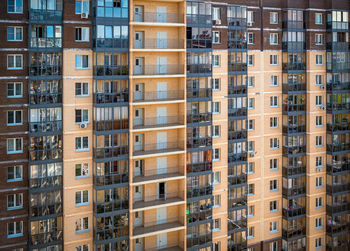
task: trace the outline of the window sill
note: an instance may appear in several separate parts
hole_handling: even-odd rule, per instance
[[[90,151],[89,147],[88,149],[75,149],[76,152],[86,152]]]
[[[247,236],[248,241],[249,239],[253,239],[255,237],[253,236]]]
[[[255,216],[253,215],[247,215],[247,218],[251,218]]]
[[[75,179],[83,179],[90,178],[90,176],[76,176]]]
[[[275,192],[280,190],[278,189],[272,189],[274,190],[270,190],[270,192]]]
[[[20,126],[24,124],[22,123],[17,123],[13,124],[7,124],[7,126]]]
[[[19,98],[23,98],[22,94],[21,96],[7,96],[7,98],[12,99]]]
[[[220,161],[220,159],[214,159],[211,161],[215,162]]]
[[[316,125],[316,127],[324,127],[324,125]]]
[[[250,174],[254,174],[254,172],[252,170],[251,172],[247,172],[248,176]]]
[[[13,238],[15,238],[23,236],[23,233],[18,234],[8,235],[7,236],[8,239]]]
[[[86,206],[90,204],[88,201],[87,203],[85,203],[75,204],[76,207]]]
[[[270,168],[270,171],[278,171],[278,168]]]
[[[212,232],[217,232],[221,230],[217,228],[218,229],[213,229]]]
[[[320,227],[315,227],[316,231],[317,230],[323,229],[323,226],[318,226]]]
[[[23,181],[23,179],[9,179],[11,180],[8,179],[7,181],[8,183],[15,182]]]
[[[14,207],[7,208],[7,211],[12,211],[16,210],[23,209],[23,204],[22,206]]]
[[[316,209],[322,209],[323,207],[324,206],[320,206],[316,207]]]
[[[323,184],[322,186],[316,186],[316,190],[317,189],[323,188]]]
[[[8,156],[10,154],[19,154],[24,152],[22,151],[16,151],[14,152],[7,152]]]
[[[250,194],[252,193],[248,194],[246,195],[248,196],[254,196],[254,194]]]
[[[23,40],[7,40],[7,42],[23,42]]]
[[[75,232],[76,234],[80,234],[90,232],[90,230],[88,229],[86,230],[80,230]]]
[[[278,233],[280,231],[276,230],[272,230],[271,232],[270,230],[270,234]]]
[[[319,246],[319,247],[314,248],[317,250],[323,249],[323,246]]]
[[[270,213],[274,213],[278,212],[277,208],[276,210],[270,210]]]
[[[7,70],[23,70],[23,68],[7,68]]]
[[[89,97],[91,95],[88,94],[86,95],[74,95],[77,97]]]

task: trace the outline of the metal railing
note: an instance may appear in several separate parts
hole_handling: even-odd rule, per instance
[[[182,125],[184,124],[184,120],[183,116],[160,116],[156,117],[136,118],[134,118],[134,123],[133,128],[136,129],[151,127],[158,126],[158,127],[170,125]]]
[[[199,197],[200,196],[210,195],[212,194],[213,186],[211,185],[206,185],[208,186],[200,187],[192,187],[187,190],[187,198]]]
[[[296,228],[292,228],[287,230],[286,229],[282,229],[282,237],[285,238],[292,238],[305,235],[306,233],[306,227],[302,227],[300,228],[294,227]]]
[[[247,23],[246,18],[242,18],[229,17],[227,18],[228,24],[228,26],[246,27],[247,25]]]
[[[291,176],[295,175],[304,174],[306,173],[306,166],[304,165],[300,165],[302,166],[283,166],[282,169],[282,174],[285,176]]]
[[[327,184],[326,187],[326,192],[329,193],[336,193],[350,191],[350,183],[346,183],[338,184],[332,183],[334,184]]]
[[[142,41],[143,42],[134,41],[134,49],[184,49],[184,40],[182,39],[163,39],[147,38]]]
[[[34,122],[30,122],[29,125],[29,130],[31,133],[46,132],[58,132],[62,130],[62,120],[58,120],[56,121],[48,121]]]
[[[283,83],[282,87],[282,91],[285,92],[289,92],[302,91],[306,91],[306,83]]]
[[[212,24],[212,19],[211,15],[195,14],[190,14],[186,15],[187,24],[200,24],[207,25],[211,26]]]
[[[109,93],[104,93],[98,92],[94,94],[94,99],[97,105],[98,104],[112,103],[123,102],[129,102],[129,94],[128,90],[123,90],[125,91]]]
[[[212,89],[210,88],[201,88],[197,89],[187,89],[187,99],[194,98],[211,98],[212,96]]]
[[[306,110],[306,105],[304,104],[284,104],[282,105],[283,111],[284,112],[305,112]]]
[[[212,170],[212,162],[210,161],[205,162],[201,163],[187,164],[186,169],[187,169],[187,173],[204,172],[211,170]]]
[[[282,212],[284,217],[294,217],[306,214],[306,207],[304,206],[305,207],[289,208],[283,208]]]
[[[247,139],[247,136],[248,134],[246,130],[239,130],[229,129],[228,134],[228,140],[242,140]]]
[[[212,145],[212,140],[211,136],[206,136],[194,138],[188,136],[187,139],[187,148],[196,148],[210,146]]]
[[[129,200],[127,199],[123,200],[117,199],[112,200],[114,201],[99,203],[95,203],[96,209],[96,213],[99,214],[106,213],[130,208],[129,207]]]
[[[283,146],[282,150],[283,154],[290,155],[304,153],[306,152],[306,146]]]
[[[283,125],[282,129],[283,133],[297,133],[306,132],[306,125]]]
[[[339,143],[327,144],[327,151],[331,152],[335,152],[348,151],[350,150],[350,143],[341,143],[337,142]]]
[[[287,188],[283,187],[282,190],[282,194],[285,196],[294,196],[304,194],[306,193],[306,186],[304,185],[302,186],[295,187],[289,188]]]
[[[53,177],[48,177],[32,179],[29,180],[31,190],[32,189],[48,187],[62,186],[62,176],[51,176]]]
[[[150,65],[134,66],[134,75],[167,75],[180,74],[184,74],[184,70],[183,65],[179,64],[167,64],[163,65]]]
[[[282,70],[285,71],[305,71],[306,69],[306,64],[304,62],[298,63],[286,62],[288,63],[282,63]]]
[[[42,104],[58,104],[62,103],[62,93],[60,92],[51,92],[53,93],[47,92],[40,92],[30,91],[33,93],[30,93],[29,98],[30,103],[31,105]]]
[[[336,90],[349,90],[350,88],[350,82],[342,82],[339,81],[335,82],[328,82],[327,85],[327,90],[331,91]]]
[[[94,176],[94,185],[97,186],[106,186],[116,184],[127,183],[129,179],[128,174],[124,173],[119,173],[117,174],[107,174],[99,176],[97,175]]]
[[[187,64],[187,70],[186,68],[187,74],[211,74],[212,70],[212,65],[210,64]]]
[[[200,123],[211,122],[212,120],[212,113],[208,112],[209,113],[192,114],[187,114],[187,123]]]
[[[128,76],[129,74],[129,65],[95,65],[94,68],[94,75],[97,76]]]
[[[166,12],[168,13],[147,12],[143,12],[145,13],[134,13],[134,22],[147,22],[166,23],[184,23],[184,19],[182,14],[180,13],[172,13]]]
[[[34,9],[30,8],[29,13],[29,19],[32,21],[62,21],[62,10],[56,10],[38,9]]]
[[[327,103],[327,110],[332,111],[330,110],[337,111],[350,110],[350,104],[348,103]]]
[[[31,234],[30,237],[30,244],[33,245],[39,245],[63,240],[63,231],[57,229],[56,231],[46,232],[47,233]]]
[[[145,92],[134,92],[134,102],[142,101],[171,100],[183,100],[184,98],[184,91],[182,90],[176,90],[172,91],[170,90],[169,91],[165,91]]]
[[[167,218],[154,221],[147,221],[145,218],[142,226],[134,226],[134,231],[137,227],[138,229],[142,228],[146,228],[154,226],[156,226],[160,227],[159,225],[170,223],[176,223],[183,224],[183,218],[181,217],[170,217],[172,218]]]
[[[62,66],[60,65],[46,65],[44,62],[43,64],[37,65],[32,64],[32,65],[29,66],[29,75],[32,76],[58,76],[62,75]]]
[[[108,147],[94,148],[94,156],[96,159],[107,158],[113,158],[121,157],[121,155],[125,155],[129,154],[129,146],[111,146],[113,147]]]
[[[33,48],[62,48],[62,38],[32,38],[34,37],[30,38],[30,47]]]
[[[122,48],[128,49],[129,47],[129,39],[121,38],[97,38],[93,40],[94,46],[94,47],[101,48],[115,48],[124,49]]]

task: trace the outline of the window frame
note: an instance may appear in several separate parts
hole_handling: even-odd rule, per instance
[[[23,153],[23,138],[8,138],[7,141],[6,146],[7,150],[7,154],[16,154]],[[13,149],[16,149],[16,140],[20,140],[21,142],[21,149],[19,150],[9,151],[9,141],[12,141],[10,140],[14,140],[14,146],[15,148]]]
[[[84,70],[89,69],[90,65],[89,67],[89,55],[84,55],[79,54],[75,55],[75,69],[80,70]],[[87,67],[84,67],[84,57],[87,57]]]
[[[274,108],[278,107],[278,96],[270,96],[270,107]]]
[[[75,196],[75,205],[76,207],[80,206],[84,206],[89,205],[90,201],[89,203],[89,191],[87,190],[79,190],[81,191],[76,191]],[[77,203],[77,193],[80,193],[80,203]],[[84,201],[84,192],[87,192],[87,201]]]
[[[13,11],[9,11],[9,5],[10,7],[9,2],[9,0],[7,2],[7,13],[10,14],[23,14],[23,0],[13,0],[14,4],[14,9],[15,11],[11,12]],[[17,5],[17,1],[20,1],[22,4],[21,9],[20,11],[16,11],[17,8],[16,9]]]
[[[270,65],[274,66],[278,65],[278,55],[274,54],[273,54],[271,55],[270,56]]]
[[[19,221],[17,222],[11,222],[7,223],[7,237],[8,239],[23,236],[23,221]],[[14,234],[9,235],[9,226],[10,224],[14,224],[13,225]],[[17,224],[20,223],[20,228],[21,232],[17,233]]]
[[[6,96],[7,94],[7,98],[23,98],[23,83],[21,82],[8,82],[7,84],[7,88],[6,92],[7,90]],[[13,91],[14,95],[13,96],[9,96],[9,86],[12,85],[13,85]],[[17,94],[17,90],[16,86],[19,84],[21,88],[21,94],[19,95]]]
[[[270,201],[270,213],[278,212],[278,204],[277,200],[273,200],[275,201]]]
[[[323,23],[323,14],[321,13],[315,13],[315,24],[318,25],[322,25]],[[318,17],[320,17],[320,23],[318,18]]]
[[[278,37],[278,33],[270,33],[270,45],[277,45],[279,44],[278,39],[279,35]]]
[[[82,42],[90,42],[90,31],[89,27],[75,27],[75,42],[81,43]],[[81,40],[77,39],[77,35],[80,35]],[[87,40],[85,39],[83,39],[85,34],[86,35],[87,35]],[[84,34],[83,30],[87,30],[87,34],[86,32]],[[80,29],[80,33],[79,31]]]
[[[75,150],[76,152],[80,152],[89,151],[90,150],[89,145],[89,137],[87,136],[78,136],[80,137],[75,137]],[[86,148],[84,148],[84,139],[86,139],[87,137],[87,143],[88,147]],[[81,148],[77,148],[77,142],[78,144],[77,140],[78,140],[80,139]]]
[[[21,110],[10,110],[6,111],[6,122],[7,126],[18,126],[23,125],[23,111]],[[9,123],[9,113],[14,113],[13,116],[14,121],[13,123]],[[18,122],[16,118],[17,118],[17,114],[15,113],[20,112],[20,122]]]
[[[89,217],[84,217],[77,219],[75,222],[75,228],[76,226],[75,233],[77,234],[89,232],[90,230]],[[81,230],[77,230],[78,224],[81,224],[80,225]],[[85,220],[87,220],[87,228],[85,228]],[[77,222],[79,221],[79,223]]]
[[[323,55],[319,54],[317,55],[316,56],[316,65],[320,66],[323,65]],[[320,61],[321,59],[321,63]]]
[[[23,70],[23,54],[7,54],[7,70]],[[10,56],[14,57],[14,66],[16,67],[9,67],[9,57],[12,57]],[[17,57],[19,56],[21,60],[21,67],[17,67],[16,64],[17,66]]]
[[[278,12],[270,12],[270,24],[278,24],[278,20],[279,22],[278,17]]]
[[[85,124],[90,123],[89,109],[75,109],[75,124]],[[78,121],[77,118],[79,118],[79,116],[77,114],[80,110],[80,120],[82,121]],[[87,113],[87,120],[83,119],[86,118],[86,114],[84,113]]]
[[[9,211],[21,209],[23,208],[23,193],[19,193],[15,194],[8,194],[7,197],[7,211]],[[9,197],[12,196],[13,196],[13,202],[14,206],[9,207]],[[21,198],[20,199],[20,203],[21,204],[17,205],[17,197]]]
[[[8,26],[7,29],[7,41],[10,42],[22,42],[23,40],[23,27],[21,26]],[[12,28],[14,29],[13,34],[14,34],[14,38],[13,40],[9,40],[9,29]],[[15,39],[17,38],[17,34],[16,30],[19,29],[21,30],[21,39]]]
[[[76,163],[75,166],[75,178],[78,179],[89,178],[90,176],[89,168],[89,164],[87,163]],[[80,175],[77,176],[77,166],[80,165]],[[86,167],[87,167],[86,170],[87,170],[85,175],[83,175],[85,168]]]
[[[88,97],[89,95],[89,83],[87,82],[76,82],[75,85],[75,96],[78,97]],[[77,94],[77,90],[80,90],[80,94]],[[88,91],[87,92],[85,95],[84,90]],[[84,86],[86,86],[86,90],[85,88]],[[80,85],[80,87],[77,86]]]
[[[221,42],[221,36],[220,31],[213,31],[213,44],[220,44]]]
[[[15,182],[22,181],[23,179],[23,165],[16,165],[12,166],[8,166],[7,169],[7,182]],[[9,168],[13,168],[13,174],[14,178],[13,179],[9,179]],[[20,168],[20,174],[21,174],[20,178],[17,178],[16,176],[17,172],[17,168]]]

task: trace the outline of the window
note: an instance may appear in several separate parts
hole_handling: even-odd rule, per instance
[[[213,66],[215,67],[219,67],[220,65],[220,55],[213,55]]]
[[[278,86],[278,76],[274,75],[273,74],[270,78],[270,85],[273,86]]]
[[[75,55],[75,68],[78,69],[88,69],[89,66],[88,61],[88,55]]]
[[[248,33],[248,44],[254,44],[254,33]]]
[[[214,245],[213,251],[220,251],[221,249],[221,242],[219,241],[217,242],[215,242]]]
[[[220,90],[220,79],[218,78],[214,78],[213,81],[213,90],[215,91]]]
[[[214,219],[213,230],[213,232],[220,231],[221,225],[221,223],[220,219]]]
[[[248,196],[254,195],[255,191],[254,190],[254,184],[249,184],[248,187]]]
[[[321,249],[322,247],[322,238],[316,238],[315,241],[315,248],[317,249]]]
[[[75,123],[88,123],[89,121],[89,116],[88,109],[78,109],[76,110],[75,111]]]
[[[321,25],[322,23],[323,25],[322,17],[322,13],[315,13],[315,24]]]
[[[270,212],[277,212],[278,208],[277,210],[277,201],[270,201]]]
[[[323,206],[322,201],[322,197],[318,197],[320,198],[316,198],[316,208],[321,208]]]
[[[316,146],[318,147],[322,146],[322,140],[323,142],[322,137],[323,136],[316,136]]]
[[[75,223],[75,231],[76,233],[80,233],[87,232],[89,229],[88,221],[88,217],[84,217],[84,218],[77,219]]]
[[[278,97],[276,96],[271,96],[270,99],[270,107],[278,107]]]
[[[278,63],[278,56],[276,55],[270,55],[270,65],[277,65]]]
[[[75,140],[75,147],[76,151],[88,151],[89,149],[89,141],[87,136],[83,137],[76,137]]]
[[[80,191],[76,192],[75,199],[75,205],[78,206],[85,205],[89,204],[88,191],[89,190],[83,190],[85,191]]]
[[[75,250],[76,251],[89,251],[89,245],[85,244],[83,245],[77,246]]]
[[[215,208],[219,208],[221,204],[221,196],[219,195],[214,195],[214,203],[213,207]]]
[[[316,75],[316,85],[323,85],[323,80],[322,75]]]
[[[247,238],[249,239],[254,238],[254,227],[249,227],[248,230],[248,234]]]
[[[17,166],[11,166],[7,168],[7,182],[21,181],[23,178],[23,166],[19,165]]]
[[[278,251],[278,242],[276,241],[272,242],[270,244],[270,251]]]
[[[274,222],[270,222],[270,233],[273,233],[278,232],[278,225],[277,221],[272,221]]]
[[[277,191],[278,189],[277,180],[271,180],[270,183],[270,191]]]
[[[23,145],[22,143],[23,139],[21,138],[9,138],[11,139],[7,139],[7,154],[23,153]]]
[[[278,149],[279,147],[279,142],[278,138],[270,138],[270,149]]]
[[[323,157],[316,157],[316,167],[319,167],[317,168],[322,167],[322,161],[323,163],[322,158]]]
[[[21,27],[8,27],[7,30],[7,41],[23,41],[23,28]]]
[[[23,0],[8,0],[8,13],[23,13]]]
[[[7,196],[7,209],[9,210],[13,210],[23,208],[23,194],[21,193],[19,194],[12,194]]]
[[[323,121],[322,116],[316,116],[316,126],[323,126]]]
[[[89,83],[75,83],[75,95],[79,97],[87,96],[89,95],[88,84]]]
[[[220,102],[213,102],[213,113],[217,114],[220,113]]]
[[[75,167],[75,174],[76,178],[85,178],[89,176],[89,168],[88,163],[83,163],[85,164],[76,164]]]
[[[248,66],[253,66],[254,64],[254,55],[248,55]]]
[[[247,14],[247,22],[248,26],[252,26],[254,22],[254,12],[252,11],[248,11]]]
[[[15,55],[7,55],[7,69],[10,70],[14,70],[23,69],[23,56],[21,55],[17,55],[17,54]]]
[[[276,117],[271,117],[270,120],[270,128],[278,128],[278,118]]]
[[[78,14],[85,13],[89,14],[89,1],[87,0],[76,0],[75,3],[75,14]]]
[[[214,125],[213,130],[213,137],[218,138],[216,137],[220,137],[220,125]]]
[[[220,32],[218,31],[214,31],[213,34],[213,43],[215,44],[219,44],[220,42]]]
[[[87,27],[77,27],[79,28],[75,28],[75,41],[80,42],[89,42],[89,28]]]
[[[219,184],[221,183],[221,172],[215,172],[214,175],[213,180],[213,184],[216,184],[214,185]]]
[[[322,104],[322,96],[318,95],[320,96],[316,96],[316,106],[321,106]]]
[[[323,34],[315,34],[315,44],[318,45],[323,45]]]
[[[316,188],[321,188],[323,185],[323,178],[321,177],[316,177]]]
[[[276,33],[270,33],[270,45],[278,45],[278,34]]]
[[[278,13],[276,12],[270,12],[270,24],[278,24]]]
[[[255,213],[255,206],[253,205],[249,206],[248,207],[248,217],[253,217]]]
[[[316,55],[316,65],[323,65],[323,59],[322,55]]]
[[[221,24],[221,17],[220,8],[216,7],[213,7],[213,20],[217,21],[216,22],[216,24]]]
[[[316,228],[322,228],[322,218],[316,218],[315,220],[315,224]]]
[[[220,150],[221,149],[218,148],[214,149],[213,154],[213,161],[217,161],[220,160]]]
[[[22,83],[8,83],[7,86],[7,97],[10,98],[19,98],[23,96],[23,87]]]
[[[22,125],[22,111],[7,111],[7,125],[10,126],[18,125]]]
[[[249,162],[248,165],[248,169],[247,173],[249,174],[253,174],[255,169],[255,163],[253,162]]]
[[[254,152],[254,147],[255,149],[254,144],[256,142],[252,141],[248,141],[248,152]]]
[[[254,130],[255,126],[254,127],[255,121],[256,120],[248,120],[248,130]]]
[[[9,238],[13,238],[21,236],[23,236],[23,222],[21,221],[17,222],[11,222],[7,224],[7,237]]]
[[[255,84],[255,77],[254,76],[251,76],[247,77],[247,84],[248,88],[253,88]]]
[[[254,107],[255,99],[253,98],[248,98],[248,109],[254,109]]]
[[[270,169],[273,170],[277,170],[278,168],[278,159],[270,159]]]

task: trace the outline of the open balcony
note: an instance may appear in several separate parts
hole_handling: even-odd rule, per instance
[[[134,49],[141,50],[184,50],[184,40],[182,39],[163,39],[151,38],[147,38],[143,41],[135,40],[134,45]]]
[[[180,166],[173,166],[169,167],[163,168],[149,169],[145,169],[140,171],[142,172],[138,175],[134,175],[133,182],[134,184],[138,184],[140,183],[144,184],[148,183],[159,182],[159,180],[168,179],[173,179],[180,178],[184,176],[184,171],[183,173],[184,168]]]
[[[147,76],[160,75],[164,76],[169,75],[183,75],[184,73],[184,69],[183,65],[179,64],[163,64],[161,65],[147,65],[135,66],[134,69],[133,75],[136,76]]]
[[[168,90],[170,91],[165,91],[145,92],[134,92],[134,100],[133,100],[135,105],[138,104],[148,103],[155,102],[162,102],[171,101],[184,100],[184,91],[182,90],[176,90],[172,91]]]
[[[168,24],[183,24],[184,22],[183,14],[181,13],[174,13],[168,12],[164,13],[156,12],[135,12],[134,14],[134,18],[133,22],[136,23],[147,23]]]
[[[175,217],[171,218],[167,218],[163,220],[151,221],[146,221],[143,225],[143,226],[134,227],[133,232],[133,236],[137,238],[139,238],[142,236],[147,235],[151,235],[149,234],[155,235],[160,232],[167,231],[175,231],[183,229],[185,227],[183,221],[184,220],[179,217]]]
[[[135,198],[134,197],[133,206],[133,210],[136,211],[146,210],[149,208],[153,208],[161,206],[166,206],[169,204],[180,204],[184,203],[184,192],[182,191],[178,191],[176,192],[167,192],[163,194],[144,195],[140,200],[135,200]]]
[[[134,157],[137,157],[147,155],[166,154],[180,152],[184,151],[184,147],[183,142],[179,141],[175,141],[177,142],[168,142],[152,144],[146,144],[139,146],[135,147],[133,154]]]

